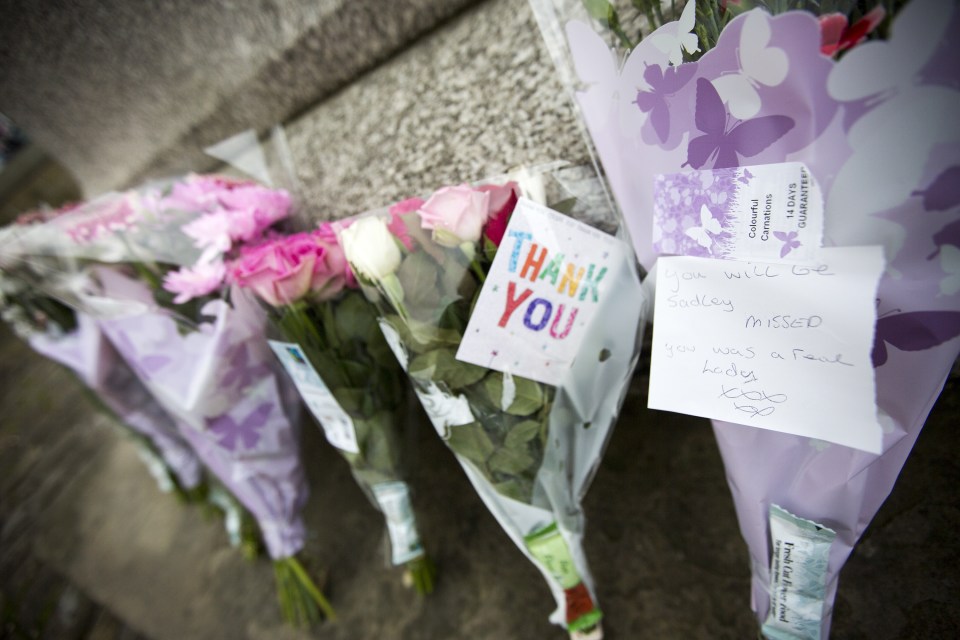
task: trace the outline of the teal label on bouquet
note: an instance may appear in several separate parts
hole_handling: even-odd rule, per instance
[[[601,300],[614,291],[619,284],[615,281],[628,254],[623,241],[527,199],[520,198],[483,286],[456,356],[459,360],[553,385],[561,384],[573,361]]]
[[[820,640],[830,548],[837,534],[833,530],[808,520],[797,517],[776,505],[770,505],[771,558],[770,611],[763,627],[764,636],[772,640]]]
[[[373,494],[385,517],[392,550],[392,561],[394,565],[400,565],[422,556],[424,552],[418,533],[407,484],[403,482],[388,482],[377,484],[372,487]]]
[[[823,195],[806,166],[798,161],[765,165],[694,171],[657,176],[654,185],[654,204],[653,247],[659,253],[715,258],[783,262],[803,262],[817,259],[821,244],[824,221]]]
[[[269,344],[279,359],[291,378],[308,408],[320,424],[328,441],[337,448],[352,453],[359,453],[356,431],[352,419],[343,409],[310,363],[301,347],[297,344],[270,340]]]

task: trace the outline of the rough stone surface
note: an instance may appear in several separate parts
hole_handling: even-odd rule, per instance
[[[199,150],[245,128],[263,129],[286,120],[330,94],[469,4],[473,0],[406,0],[384,3],[373,0],[217,0],[210,2],[172,0],[148,5],[120,0],[40,3],[5,0],[0,6],[0,109],[17,121],[29,135],[75,174],[87,196],[136,181],[147,167],[170,172],[211,165]]]
[[[86,633],[43,637],[255,638],[402,639],[474,638],[480,640],[567,637],[546,621],[553,602],[543,581],[491,517],[414,402],[410,406],[411,483],[424,537],[442,573],[435,595],[421,600],[402,586],[398,572],[384,566],[382,522],[353,481],[345,464],[311,424],[304,431],[303,452],[313,492],[305,514],[311,534],[305,554],[339,613],[339,621],[306,633],[281,626],[268,562],[246,562],[228,544],[221,524],[159,492],[132,448],[82,398],[80,385],[64,371],[34,355],[4,329],[0,329],[0,409],[5,417],[0,429],[0,590],[13,620],[38,619],[43,610],[70,611]],[[721,461],[707,420],[645,409],[648,362],[640,366],[595,482],[585,501],[587,523],[586,552],[594,570],[607,638],[741,639],[754,637],[754,622],[749,610],[747,552],[739,535]],[[953,376],[893,491],[842,574],[833,637],[838,639],[905,640],[958,637],[960,608],[954,570],[960,560],[956,491],[960,376]],[[47,629],[71,623],[64,613]]]
[[[425,542],[442,571],[435,595],[421,600],[402,586],[399,573],[385,566],[383,522],[354,483],[347,466],[312,425],[304,425],[303,454],[313,492],[307,510],[309,564],[340,614],[339,622],[304,633],[281,625],[269,562],[246,562],[230,547],[221,524],[159,492],[133,450],[83,399],[79,383],[0,330],[0,637],[151,638],[497,639],[564,638],[567,634],[547,622],[553,601],[539,574],[503,533],[411,398],[411,482]],[[290,61],[261,50],[249,52],[257,61],[219,76],[192,64],[198,53],[176,28],[183,23],[142,14],[138,5],[113,1],[98,4],[21,6],[0,29],[0,110],[11,104],[10,86],[42,88],[49,100],[34,117],[54,119],[38,140],[53,151],[73,145],[69,162],[90,190],[186,169],[197,157],[180,155],[183,145],[212,143],[255,119],[258,128],[297,114],[286,127],[309,211],[316,217],[340,217],[456,181],[482,178],[520,164],[587,159],[587,151],[525,1],[489,0],[437,28],[388,62],[372,67],[389,52],[370,53],[357,36],[365,2],[304,3],[299,14],[276,15],[277,0],[267,0],[243,18],[249,29],[286,44]],[[585,506],[588,525],[586,543],[609,639],[739,640],[756,636],[749,600],[748,559],[708,421],[645,409],[649,362],[643,361]],[[948,384],[896,487],[842,573],[833,636],[839,640],[907,640],[960,637],[958,505],[958,375]],[[208,25],[203,51],[232,51],[239,28],[215,20],[232,3],[167,3],[177,19]],[[471,3],[411,2],[377,37],[412,37]],[[188,104],[137,82],[159,72],[199,110],[184,115],[174,108]],[[318,92],[325,71],[304,64],[314,50],[328,53],[345,74]],[[341,33],[364,52],[353,57],[326,48]],[[99,67],[117,39],[125,55],[112,72]],[[33,78],[3,64],[12,58],[37,60]],[[42,23],[64,42],[26,42]],[[339,24],[321,13],[351,3],[359,13],[342,12]],[[288,88],[285,72],[303,70],[303,87]],[[350,84],[350,60],[363,60],[365,73]],[[118,18],[136,26],[129,34],[115,28]],[[97,136],[79,134],[85,119]],[[324,90],[328,98],[308,109]]]
[[[514,0],[494,0],[470,10],[449,25],[359,80],[286,127],[299,177],[305,188],[305,200],[318,218],[337,218],[429,191],[441,185],[499,174],[513,167],[562,160],[581,164],[590,160],[571,105],[560,84],[527,3]]]

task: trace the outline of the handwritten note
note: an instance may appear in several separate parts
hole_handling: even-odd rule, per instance
[[[615,295],[617,290],[632,290],[633,282],[622,282],[624,271],[621,267],[627,256],[624,243],[616,238],[522,197],[516,207],[478,299],[456,356],[459,360],[558,386],[567,374],[603,296]]]
[[[876,319],[875,296],[884,261],[881,247],[822,248],[822,262],[805,266],[670,256],[658,260],[649,407],[734,422],[824,440],[875,453],[881,450],[882,429],[877,420],[874,372],[870,358]]]

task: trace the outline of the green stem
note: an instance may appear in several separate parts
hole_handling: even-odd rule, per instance
[[[480,285],[482,286],[484,284],[486,276],[483,271],[479,264],[476,260],[471,260],[470,267],[473,272],[477,277]]]
[[[427,595],[433,592],[436,576],[436,569],[435,565],[428,555],[423,555],[407,563],[406,567],[412,579],[413,585],[419,595]]]
[[[299,584],[303,587],[316,603],[327,619],[332,620],[336,620],[336,615],[331,605],[308,575],[296,557],[291,556],[287,559],[294,574],[299,581]]]

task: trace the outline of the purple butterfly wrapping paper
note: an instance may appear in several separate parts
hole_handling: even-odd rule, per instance
[[[184,330],[170,314],[157,309],[147,286],[106,267],[97,270],[104,298],[129,303],[132,312],[99,319],[102,330],[143,383],[174,418],[180,433],[191,445],[200,459],[256,518],[270,557],[277,559],[293,556],[305,545],[305,529],[300,512],[308,497],[308,487],[300,460],[296,424],[287,416],[298,417],[298,396],[275,371],[274,357],[265,340],[265,314],[248,296],[233,290],[230,304],[217,298],[202,309],[204,323]]]
[[[188,490],[200,485],[202,473],[201,463],[191,447],[180,435],[172,419],[156,401],[109,343],[93,318],[83,313],[77,313],[77,327],[69,333],[59,336],[38,333],[31,336],[29,342],[34,351],[71,369],[127,427],[147,438],[162,458],[165,466],[174,474],[181,487]]]
[[[883,245],[888,265],[878,291],[874,359],[879,420],[885,431],[881,456],[801,437],[716,421],[713,428],[723,456],[742,531],[750,549],[753,576],[752,607],[762,623],[769,609],[768,509],[772,503],[838,531],[830,556],[821,637],[828,635],[839,570],[891,489],[960,350],[960,61],[955,35],[960,33],[960,8],[954,3],[914,0],[895,18],[890,40],[862,43],[837,62],[821,54],[818,20],[810,14],[792,12],[773,17],[757,9],[738,17],[725,28],[715,48],[695,62],[668,67],[669,48],[649,36],[635,48],[621,67],[605,42],[585,23],[570,21],[564,27],[578,85],[575,98],[617,200],[623,211],[639,258],[648,270],[655,266],[653,219],[656,176],[686,171],[797,161],[805,163],[822,189],[825,202],[824,246]],[[689,212],[672,231],[677,245],[691,242],[686,231],[699,223],[700,205],[711,201],[709,189],[683,193]],[[676,33],[676,25],[665,25],[663,33]]]

